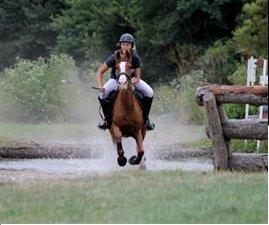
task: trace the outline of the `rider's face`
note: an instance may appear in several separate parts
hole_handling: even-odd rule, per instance
[[[128,42],[122,42],[121,45],[121,50],[125,53],[127,51],[129,51],[130,53],[132,46],[132,44]]]

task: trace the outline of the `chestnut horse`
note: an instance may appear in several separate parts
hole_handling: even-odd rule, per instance
[[[122,145],[122,137],[132,137],[135,139],[136,143],[137,154],[133,156],[129,159],[129,163],[133,165],[138,165],[141,161],[144,154],[143,143],[146,133],[146,127],[143,121],[143,117],[142,110],[135,96],[134,91],[134,87],[132,83],[130,74],[132,70],[131,69],[131,55],[127,53],[125,58],[121,58],[119,52],[116,56],[116,69],[118,89],[118,93],[114,103],[113,112],[112,123],[110,131],[113,142],[116,144],[117,148],[118,157],[117,161],[120,166],[125,166],[127,160],[124,155],[124,151]]]

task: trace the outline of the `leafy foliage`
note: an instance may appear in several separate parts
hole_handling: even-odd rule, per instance
[[[65,78],[70,72],[74,70],[74,61],[69,57],[65,55],[54,55],[46,62],[42,57],[35,61],[32,61],[24,59],[17,59],[17,61],[13,68],[7,69],[5,73],[5,90],[9,95],[12,102],[20,105],[24,108],[24,112],[27,118],[33,121],[42,120],[49,120],[54,119],[56,114],[60,116],[63,111],[64,105],[62,100],[61,87],[61,79]]]
[[[232,74],[228,76],[228,81],[229,79],[230,83],[238,85],[246,85],[247,81],[247,67],[246,62],[242,61],[244,62],[237,63],[236,68],[236,69]]]
[[[204,124],[205,118],[205,112],[203,108],[197,105],[196,98],[195,99],[197,87],[202,86],[205,82],[203,74],[203,72],[198,70],[196,71],[192,71],[188,74],[180,79],[180,92],[181,100],[180,104],[181,108],[180,109],[182,113],[185,117],[185,119],[189,124],[193,123],[194,124]]]
[[[235,69],[235,62],[236,62],[233,56],[234,51],[234,47],[232,42],[230,41],[216,41],[213,45],[212,47],[208,48],[199,60],[199,64],[200,68],[204,71],[205,77],[209,83],[215,83],[219,84],[228,83],[228,75],[232,73]]]
[[[60,15],[54,19],[53,26],[58,33],[56,51],[65,52],[71,54],[77,59],[85,59],[86,56],[89,59],[100,59],[104,60],[104,56],[114,50],[121,34],[125,32],[133,33],[134,29],[128,23],[120,12],[129,9],[128,1],[119,1],[91,0],[93,1],[83,0],[79,1],[69,0],[70,8],[66,10],[62,16]]]
[[[241,15],[242,24],[235,30],[234,35],[234,40],[237,46],[237,50],[243,53],[247,56],[263,57],[268,58],[268,4],[268,0],[257,0],[254,2],[245,4],[243,8],[243,15]]]
[[[25,106],[31,115],[45,108],[46,113],[56,111],[57,104],[45,94],[36,90],[46,89],[45,80],[49,79],[48,83],[57,85],[58,80],[47,74],[57,74],[61,77],[62,72],[57,66],[63,65],[69,61],[53,67],[49,58],[51,53],[58,54],[65,53],[72,56],[81,67],[87,63],[92,64],[101,62],[117,48],[117,43],[121,34],[127,32],[135,36],[137,49],[142,59],[142,75],[144,80],[158,86],[158,106],[156,111],[160,112],[169,110],[167,96],[176,96],[172,100],[178,101],[184,108],[183,112],[190,117],[186,120],[198,122],[202,120],[200,108],[196,108],[194,100],[195,90],[200,83],[196,82],[198,74],[202,76],[203,83],[232,84],[232,85],[245,84],[246,75],[245,70],[246,60],[250,55],[259,58],[268,57],[268,45],[267,41],[268,31],[268,0],[162,0],[154,1],[130,0],[45,0],[33,0],[15,1],[1,0],[0,5],[0,71],[15,64],[5,75],[10,83],[10,88],[8,92],[15,102]],[[232,105],[227,109],[232,117],[238,118],[242,117],[243,108]],[[12,85],[16,85],[23,89],[27,86],[30,91],[19,94],[19,90],[12,90]],[[22,74],[29,79],[29,85],[24,79],[20,79],[18,74]],[[176,85],[159,86],[170,82],[177,80]],[[29,92],[36,93],[36,99],[31,99]],[[33,62],[24,59],[36,60],[40,56],[44,58]],[[28,99],[22,102],[23,94]],[[16,84],[14,83],[12,76],[16,77]],[[22,58],[16,62],[16,57]],[[187,86],[183,83],[192,83]]]
[[[82,0],[80,1],[71,0],[69,9],[65,11],[63,15],[57,17],[54,21],[54,28],[59,34],[57,44],[57,49],[68,53],[79,58],[87,56],[90,59],[97,57],[104,60],[105,52],[112,52],[115,48],[119,38],[122,33],[127,32],[133,33],[136,37],[138,50],[141,54],[144,62],[143,65],[144,75],[148,80],[155,81],[159,79],[166,80],[177,72],[181,71],[178,65],[177,61],[186,60],[180,58],[180,49],[179,44],[195,44],[199,49],[199,45],[209,44],[221,37],[230,36],[235,26],[235,17],[239,12],[243,3],[242,1],[220,0],[208,1],[190,1],[180,0],[176,1],[168,0],[151,1],[131,0],[91,1]],[[187,59],[187,54],[182,57]],[[229,13],[226,11],[229,7]]]
[[[245,117],[245,105],[231,104],[225,104],[224,107],[225,111],[227,114],[228,118],[233,119],[244,119]],[[258,108],[255,106],[250,106],[249,109],[249,115],[258,115]]]
[[[266,141],[261,141],[261,144],[259,149],[257,149],[257,141],[255,140],[246,140],[248,141],[242,140],[231,140],[231,148],[233,152],[237,152],[254,153],[258,153],[256,152],[264,153],[268,153],[268,142]]]
[[[51,0],[47,1],[39,0],[23,0],[25,1],[15,0],[11,1],[3,0],[0,3],[0,70],[10,66],[16,62],[15,57],[21,57],[31,59],[36,59],[41,56],[45,56],[48,57],[55,44],[55,40],[57,33],[53,31],[50,24],[52,16],[60,13],[60,10],[66,7],[65,1],[61,0]]]

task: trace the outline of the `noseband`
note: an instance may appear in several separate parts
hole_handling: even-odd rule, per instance
[[[121,75],[125,75],[128,81],[132,80],[131,79],[131,76],[128,74],[124,72],[120,73],[116,75],[116,80],[118,84],[119,78]]]

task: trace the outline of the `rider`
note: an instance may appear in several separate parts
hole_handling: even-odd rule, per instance
[[[132,59],[132,67],[133,71],[132,76],[132,82],[136,89],[142,92],[144,96],[142,101],[143,109],[143,114],[144,120],[146,124],[147,130],[154,130],[155,126],[153,122],[149,120],[149,115],[154,93],[151,87],[144,81],[140,79],[141,73],[140,62],[140,58],[134,49],[134,45],[135,41],[133,35],[126,33],[121,36],[119,42],[121,48],[115,52],[120,51],[121,57],[124,57],[127,51],[131,53]],[[98,98],[100,102],[105,118],[104,121],[98,124],[99,129],[103,129],[110,128],[110,125],[107,123],[109,119],[111,119],[112,110],[111,105],[108,100],[106,100],[111,92],[117,90],[116,73],[116,60],[115,55],[117,54],[112,54],[101,67],[97,70],[97,80],[98,86],[100,93]],[[112,68],[110,78],[107,83],[103,84],[103,77],[105,73],[109,68]]]

